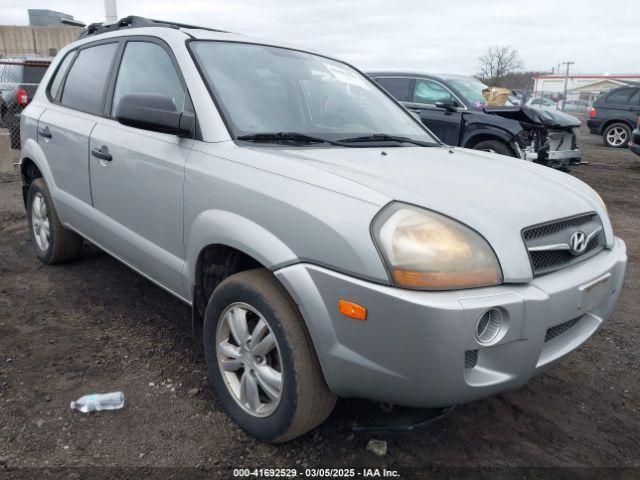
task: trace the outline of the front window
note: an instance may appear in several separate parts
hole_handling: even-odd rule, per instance
[[[483,91],[488,89],[488,87],[474,78],[468,77],[470,78],[447,78],[448,82],[466,98],[467,103],[476,108],[480,108],[486,104],[486,100],[483,95]]]
[[[353,137],[383,134],[432,143],[438,142],[406,112],[387,96],[369,79],[345,64],[316,55],[277,47],[229,42],[195,41],[190,44],[195,57],[225,116],[235,138],[263,133],[292,132],[335,141]]]

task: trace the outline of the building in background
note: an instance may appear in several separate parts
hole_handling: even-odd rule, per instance
[[[568,99],[573,97],[591,101],[602,93],[611,89],[626,85],[640,82],[640,74],[576,74],[574,75],[569,75],[567,85]],[[534,93],[535,96],[561,96],[564,88],[565,76],[560,74],[548,74],[544,75],[535,76]]]
[[[28,9],[29,25],[32,26],[47,26],[62,27],[63,25],[62,21],[74,21],[74,17],[71,15],[51,10],[43,9]]]
[[[72,15],[50,10],[34,9],[28,9],[29,20],[30,26],[0,26],[0,58],[19,58],[54,57],[60,49],[76,39],[82,28],[78,26],[70,26],[61,22],[76,23]]]

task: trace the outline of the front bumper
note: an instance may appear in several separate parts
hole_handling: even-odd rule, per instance
[[[312,338],[329,388],[339,396],[357,397],[416,407],[439,407],[470,401],[520,386],[584,342],[603,325],[613,309],[621,289],[626,265],[626,247],[622,240],[616,238],[613,250],[606,250],[583,263],[537,278],[526,284],[506,284],[494,287],[443,292],[413,291],[375,284],[341,274],[311,264],[296,264],[274,272],[299,306]],[[500,307],[506,314],[508,328],[492,345],[481,345],[475,337],[477,319],[490,307]],[[368,313],[366,321],[357,321],[339,314],[337,307],[340,298],[366,306]],[[571,328],[549,340],[547,330],[575,319]],[[477,363],[471,368],[465,368],[465,355],[477,350]],[[607,278],[605,292],[600,286],[595,299],[589,289],[602,278]]]

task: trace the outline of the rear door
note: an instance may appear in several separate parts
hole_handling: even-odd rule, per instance
[[[632,103],[636,102],[638,89],[632,88],[621,88],[610,93],[604,100],[603,105],[607,110],[607,119],[622,120],[626,121],[630,125],[635,125],[637,118],[636,112],[638,107],[634,107]]]
[[[117,40],[106,43],[92,44],[83,47],[77,52],[70,52],[61,63],[47,92],[51,102],[38,120],[38,142],[42,149],[52,173],[58,212],[64,222],[85,235],[92,236],[88,230],[91,220],[91,196],[89,182],[89,136],[96,124],[96,120],[103,112],[107,84],[112,71],[118,44]]]
[[[422,78],[417,78],[415,81],[413,94],[410,102],[405,102],[405,106],[411,110],[419,114],[422,122],[442,141],[446,144],[455,146],[459,144],[462,125],[462,114],[461,109],[463,105],[451,91],[443,84],[435,80]],[[437,102],[458,107],[458,111],[453,112],[436,106]]]
[[[638,118],[640,115],[640,88],[635,90],[635,93],[631,97],[629,103],[630,107],[630,111],[631,117],[632,122],[637,123]]]
[[[161,41],[144,37],[131,37],[124,46],[117,75],[113,80],[105,118],[100,118],[92,132],[89,145],[91,189],[96,215],[96,236],[104,248],[178,295],[186,297],[181,274],[184,256],[183,235],[183,197],[184,167],[194,140],[122,125],[115,118],[119,103],[125,95],[139,93],[161,93],[172,99],[178,111],[193,110],[183,79],[171,50]],[[108,160],[103,159],[105,151],[109,156]]]

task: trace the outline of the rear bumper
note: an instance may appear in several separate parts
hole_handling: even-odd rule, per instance
[[[602,120],[594,119],[590,119],[586,122],[590,132],[592,134],[600,135],[602,132],[601,133]]]
[[[622,240],[616,238],[613,250],[606,250],[583,263],[535,279],[529,283],[445,292],[428,292],[412,291],[370,283],[309,264],[297,264],[274,272],[299,306],[309,329],[329,388],[340,396],[365,398],[416,407],[437,407],[470,401],[520,386],[583,343],[602,326],[613,309],[621,289],[626,265],[626,248]],[[492,344],[482,346],[475,338],[477,320],[490,307],[498,307],[505,313],[506,327]],[[340,298],[366,306],[368,313],[366,321],[357,321],[338,314],[337,305]],[[471,369],[465,367],[466,352],[475,352],[477,360]],[[607,288],[599,289],[597,299],[588,290],[595,280]],[[563,324],[551,332],[564,332],[550,339],[548,330]],[[563,330],[572,319],[570,328]]]

